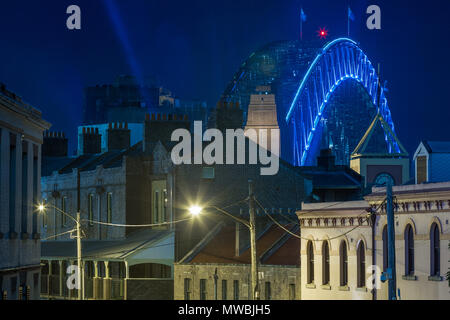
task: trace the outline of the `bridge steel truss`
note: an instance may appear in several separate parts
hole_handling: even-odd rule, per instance
[[[377,89],[378,85],[378,75],[369,59],[359,47],[355,41],[347,38],[340,38],[326,44],[310,65],[297,90],[291,105],[285,117],[286,122],[281,125],[282,133],[282,147],[291,146],[290,154],[294,158],[289,162],[301,166],[313,164],[315,153],[310,151],[315,141],[320,140],[319,134],[315,134],[322,124],[321,120],[331,96],[338,86],[345,80],[352,79],[358,82],[365,88],[378,112],[389,126],[395,136],[395,130],[383,87],[379,96],[380,103],[378,103]],[[386,133],[385,138],[389,153],[396,154],[402,153],[394,135]]]

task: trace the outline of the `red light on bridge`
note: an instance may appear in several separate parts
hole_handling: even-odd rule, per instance
[[[319,30],[317,32],[320,39],[326,39],[328,35],[328,30],[325,28],[319,28]]]

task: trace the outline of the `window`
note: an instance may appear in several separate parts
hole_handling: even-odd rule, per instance
[[[347,245],[345,241],[341,241],[340,248],[340,286],[347,286],[348,284],[348,260]]]
[[[48,215],[47,211],[46,213],[45,211],[42,215],[42,225],[44,228],[47,227],[48,223],[47,219]],[[47,203],[47,199],[43,199],[43,203],[44,207],[45,207]]]
[[[93,194],[89,194],[88,199],[88,213],[89,225],[93,226],[93,212],[94,200],[94,196]]]
[[[289,284],[289,300],[295,300],[296,296],[295,289],[295,284]]]
[[[313,246],[312,241],[308,241],[307,246],[307,283],[310,284],[314,283],[314,257]]]
[[[207,300],[207,287],[206,289],[207,280],[205,279],[200,279],[200,300]]]
[[[330,260],[329,249],[329,245],[327,241],[324,241],[322,247],[322,284],[325,285],[329,284],[330,280]]]
[[[382,233],[382,237],[383,253],[383,272],[386,272],[388,267],[388,241],[387,226],[384,226]]]
[[[269,281],[265,282],[265,300],[271,300],[271,282],[267,282]]]
[[[154,222],[157,223],[159,222],[159,191],[155,191],[154,194]]]
[[[184,281],[184,299],[187,300],[191,300],[191,279],[189,278],[185,278]]]
[[[234,300],[239,300],[239,280],[234,280],[233,285],[233,292]]]
[[[67,197],[62,197],[61,202],[61,209],[63,212],[67,213]],[[67,218],[66,214],[62,214],[61,221],[61,226],[64,227],[66,226],[67,222]]]
[[[439,228],[437,224],[438,223],[433,223],[431,227],[430,234],[430,275],[433,276],[439,276],[440,274],[440,239]]]
[[[214,179],[215,177],[215,172],[214,167],[203,167],[202,170],[202,179]]]
[[[360,241],[357,248],[357,287],[361,288],[366,286],[365,285],[365,270],[366,272],[365,263],[365,249],[364,242]]]
[[[427,157],[425,156],[418,156],[416,159],[416,166],[417,170],[416,174],[417,174],[416,180],[417,178],[417,184],[420,184],[424,182],[427,182]]]
[[[408,224],[405,229],[404,237],[405,241],[405,276],[414,275],[414,238],[413,229],[411,225],[412,224]]]
[[[222,280],[222,300],[227,300],[227,280]]]
[[[112,222],[112,193],[108,193],[107,196],[107,222],[110,223]]]
[[[162,222],[166,222],[167,220],[167,206],[168,204],[167,191],[165,188],[162,193]]]

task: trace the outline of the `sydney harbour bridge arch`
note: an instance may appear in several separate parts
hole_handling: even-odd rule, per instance
[[[326,44],[314,42],[310,43],[295,41],[283,41],[271,43],[253,53],[241,66],[223,93],[222,99],[226,102],[238,102],[243,110],[243,125],[245,125],[250,95],[255,94],[256,87],[269,86],[276,99],[278,124],[280,128],[281,142],[281,157],[296,166],[314,165],[317,156],[321,148],[326,147],[333,149],[339,164],[348,164],[350,155],[369,126],[374,117],[379,113],[395,136],[395,130],[384,89],[377,95],[378,76],[374,66],[355,41],[347,38],[340,38]],[[380,130],[374,133],[377,151],[394,154],[400,153],[400,149],[394,137],[387,131]]]

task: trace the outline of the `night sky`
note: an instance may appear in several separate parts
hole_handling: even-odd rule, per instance
[[[238,68],[253,51],[272,41],[299,38],[299,13],[301,5],[309,18],[304,25],[304,39],[314,39],[320,26],[329,29],[329,39],[347,35],[347,3],[351,6],[357,20],[352,23],[351,36],[358,42],[374,64],[381,63],[383,79],[388,80],[389,92],[387,96],[398,136],[410,153],[414,152],[420,140],[450,140],[448,91],[450,44],[450,0],[431,0],[424,2],[401,0],[373,1],[359,0],[291,0],[231,0],[227,1],[197,0],[188,1],[160,0],[70,0],[10,1],[2,0],[0,6],[0,81],[27,101],[42,110],[44,118],[52,123],[54,131],[65,131],[71,140],[71,152],[75,146],[76,128],[82,121],[83,86],[110,83],[120,74],[133,74],[139,78],[154,78],[180,98],[205,100],[213,106]],[[382,13],[382,31],[369,31],[366,27],[366,7],[372,4],[380,5]],[[66,28],[66,8],[72,4],[80,5],[82,13],[82,30],[71,31]]]

